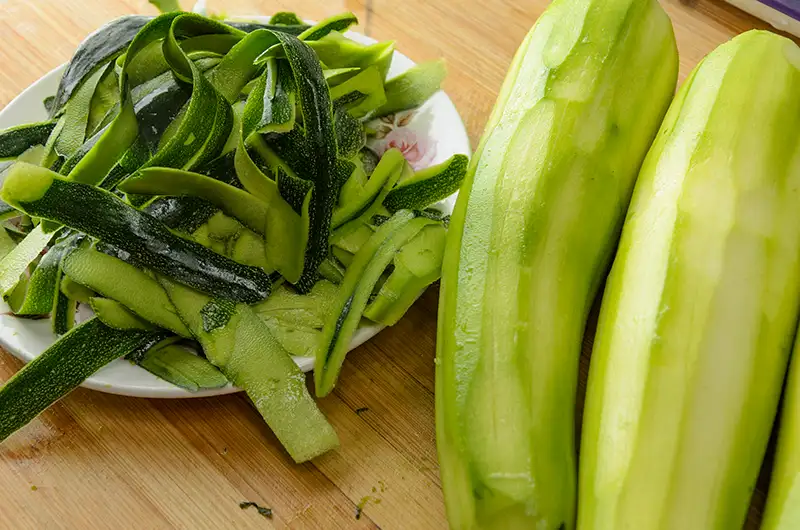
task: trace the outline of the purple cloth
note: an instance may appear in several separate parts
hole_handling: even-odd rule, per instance
[[[800,0],[758,0],[759,2],[793,18],[800,21]]]

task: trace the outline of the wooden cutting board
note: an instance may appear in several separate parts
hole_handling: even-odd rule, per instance
[[[310,464],[295,466],[243,395],[187,400],[153,400],[129,398],[79,389],[0,446],[0,529],[73,528],[284,528],[334,529],[345,528],[421,529],[446,527],[434,442],[434,353],[437,289],[432,287],[401,322],[349,355],[336,391],[319,403],[341,437],[342,448]],[[207,7],[230,14],[267,13],[291,9],[312,20],[349,9],[362,20],[360,30],[378,39],[397,39],[398,48],[417,62],[445,56],[451,73],[444,86],[464,118],[473,146],[477,142],[515,49],[547,4],[546,0],[366,0],[330,1],[210,0]],[[0,107],[49,70],[66,61],[84,36],[111,18],[131,13],[155,14],[155,10],[142,0],[0,0]],[[681,81],[705,54],[737,33],[766,25],[726,4],[710,0],[662,0],[674,24],[681,56]],[[23,364],[5,352],[0,352],[0,381],[10,378]],[[763,502],[766,476],[762,476],[747,528],[755,528]],[[585,382],[593,323],[589,324],[580,382]],[[239,508],[245,500],[273,509],[269,520],[252,508]]]

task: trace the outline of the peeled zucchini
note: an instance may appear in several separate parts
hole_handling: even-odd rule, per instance
[[[579,529],[584,530],[724,530],[742,528],[774,419],[800,306],[800,49],[788,39],[753,30],[714,50],[694,71],[676,96],[640,174],[615,262],[606,287],[591,364],[581,444]]]
[[[576,464],[574,410],[581,340],[588,312],[612,256],[637,173],[672,96],[677,74],[677,53],[670,21],[655,0],[556,0],[540,18],[517,52],[479,147],[469,169],[452,217],[444,259],[439,315],[436,381],[437,442],[446,507],[452,529],[573,529],[575,520]]]

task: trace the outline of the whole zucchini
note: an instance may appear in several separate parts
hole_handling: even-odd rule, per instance
[[[767,32],[752,31],[735,38],[708,55],[680,89],[642,168],[606,289],[591,363],[581,445],[579,529],[584,530],[727,530],[742,527],[774,419],[800,306],[800,49],[789,40]]]
[[[448,516],[452,528],[535,528],[551,530],[574,529],[576,479],[574,413],[579,355],[587,314],[615,248],[637,172],[672,97],[677,76],[677,54],[671,23],[655,0],[556,0],[540,18],[517,52],[480,145],[469,170],[452,218],[444,261],[437,347],[436,398],[438,451]]]

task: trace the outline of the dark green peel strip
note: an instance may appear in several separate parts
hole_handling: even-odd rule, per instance
[[[54,100],[51,104],[52,115],[63,107],[84,78],[88,75],[97,67],[125,49],[129,45],[140,30],[150,21],[151,17],[131,15],[118,18],[103,26],[84,40],[76,51],[62,77]]]
[[[150,337],[150,333],[138,331],[120,331],[109,328],[96,319],[92,319],[74,328],[18,372],[0,388],[0,410],[4,411],[0,416],[0,441],[4,440],[13,433],[27,424],[43,411],[70,392],[101,368],[116,359],[126,355]]]
[[[111,193],[92,186],[70,181],[48,170],[19,162],[9,173],[2,191],[4,200],[33,216],[45,218],[78,230],[127,252],[142,266],[159,272],[202,291],[250,303],[259,301],[269,296],[270,282],[268,275],[258,268],[243,266],[200,245],[176,235],[153,217],[127,204]]]
[[[398,183],[396,187],[390,191],[383,201],[384,206],[392,212],[402,209],[421,210],[455,193],[460,187],[465,177],[469,162],[468,156],[461,154],[457,154],[440,164],[418,171],[409,178]]]
[[[31,147],[35,145],[44,145],[47,141],[57,122],[55,121],[48,121],[16,126],[0,131],[0,161],[14,159]]]

